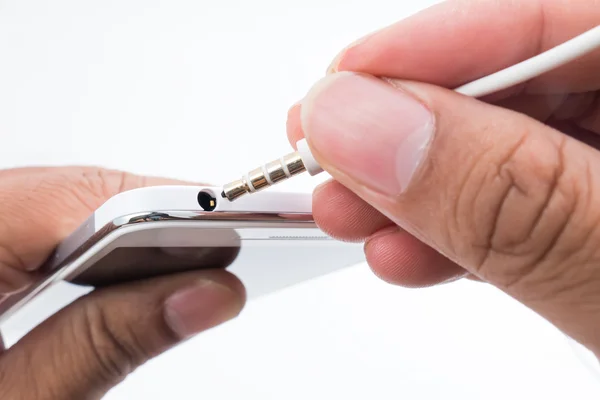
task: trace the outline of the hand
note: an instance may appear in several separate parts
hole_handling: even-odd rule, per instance
[[[600,152],[600,51],[520,86],[481,100],[464,97],[449,90],[531,57],[600,24],[600,2],[593,0],[575,2],[563,0],[482,1],[447,1],[371,35],[345,49],[334,61],[326,78],[317,84],[289,114],[288,135],[292,144],[305,135],[318,162],[336,179],[315,190],[314,215],[320,226],[334,236],[345,240],[366,240],[365,253],[374,273],[387,281],[404,286],[426,286],[470,276],[491,283],[528,306],[600,356]]]
[[[178,274],[99,289],[73,303],[40,325],[9,349],[0,354],[0,399],[98,399],[141,364],[194,334],[203,331],[234,317],[240,312],[245,300],[244,288],[237,278],[221,269]],[[179,183],[159,178],[144,178],[123,173],[92,168],[29,168],[0,171],[0,293],[6,294],[21,290],[34,279],[35,271],[61,240],[70,233],[106,200],[120,192],[140,187]]]

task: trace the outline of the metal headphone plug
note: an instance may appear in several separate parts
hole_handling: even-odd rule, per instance
[[[232,201],[246,194],[254,193],[269,187],[307,171],[311,175],[315,175],[323,171],[314,159],[311,154],[305,139],[297,143],[298,151],[286,155],[277,160],[268,163],[251,171],[239,179],[229,183],[223,186],[222,197]]]
[[[306,169],[298,152],[294,152],[287,155],[278,160],[273,161],[251,171],[242,178],[227,184],[223,186],[222,197],[232,201],[248,193],[254,193],[288,179],[296,175],[303,173]]]

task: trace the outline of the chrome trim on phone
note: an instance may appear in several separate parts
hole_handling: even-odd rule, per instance
[[[44,264],[40,270],[45,273],[53,271],[72,260],[78,257],[105,236],[117,229],[139,223],[148,223],[166,221],[199,221],[219,221],[285,223],[315,224],[311,214],[270,214],[218,212],[208,212],[180,210],[176,211],[156,211],[132,214],[117,218],[94,233],[83,236],[79,229],[73,234],[66,238],[57,248],[50,259]],[[90,224],[89,219],[82,227]],[[91,223],[93,228],[93,220]]]

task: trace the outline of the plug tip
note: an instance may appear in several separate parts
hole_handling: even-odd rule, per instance
[[[246,179],[241,179],[230,183],[224,186],[221,195],[224,198],[228,199],[229,201],[233,201],[251,191],[250,189],[245,180]]]

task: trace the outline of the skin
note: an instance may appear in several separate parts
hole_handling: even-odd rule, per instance
[[[193,335],[222,323],[238,315],[245,303],[245,291],[239,279],[222,270],[207,270],[179,274],[98,289],[70,305],[42,323],[13,346],[0,352],[0,399],[99,399],[112,387],[120,382],[138,366]],[[136,176],[126,173],[95,168],[70,167],[66,168],[28,168],[0,171],[0,253],[0,294],[5,295],[22,290],[35,278],[37,269],[57,244],[76,228],[102,203],[120,192],[140,187],[184,183],[160,178]]]
[[[509,1],[489,0],[448,0],[372,34],[347,47],[333,60],[326,77],[289,111],[287,131],[291,144],[305,136],[316,159],[334,178],[317,189],[314,195],[314,216],[322,229],[343,240],[364,241],[367,259],[374,272],[387,282],[408,287],[430,286],[467,277],[492,284],[522,302],[600,356],[597,327],[600,322],[600,190],[600,73],[600,50],[527,83],[483,99],[471,99],[449,90],[514,64],[560,44],[600,23],[600,1],[536,0]],[[407,141],[426,127],[431,134],[419,159],[407,150]]]

